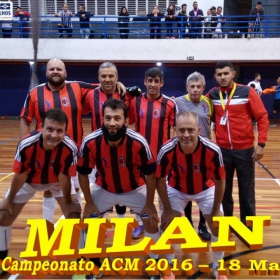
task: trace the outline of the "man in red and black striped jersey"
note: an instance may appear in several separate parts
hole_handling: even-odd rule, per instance
[[[154,67],[147,70],[145,76],[144,83],[146,87],[146,93],[131,100],[131,103],[129,109],[129,116],[130,124],[135,124],[135,130],[141,134],[147,141],[150,147],[154,157],[156,160],[157,154],[163,143],[169,139],[173,133],[173,128],[175,124],[176,106],[175,102],[170,98],[160,93],[160,91],[164,83],[164,74],[162,70],[156,67]],[[136,238],[141,236],[140,228],[133,233],[133,237]]]
[[[156,67],[146,70],[144,83],[146,87],[146,93],[132,100],[129,109],[129,120],[130,124],[135,123],[135,130],[141,134],[148,141],[154,157],[155,159],[163,143],[172,137],[173,132],[173,128],[175,125],[175,118],[177,110],[176,103],[170,98],[160,93],[160,91],[164,83],[164,74],[162,70]]]
[[[263,157],[268,128],[268,115],[263,103],[252,87],[234,83],[234,78],[236,73],[232,64],[227,61],[217,62],[215,69],[215,78],[220,86],[215,88],[211,89],[207,95],[212,101],[214,105],[214,112],[216,141],[222,151],[226,174],[226,186],[223,201],[223,207],[225,216],[233,216],[234,203],[232,195],[233,185],[233,177],[236,169],[238,180],[240,212],[241,221],[246,225],[246,216],[256,216],[255,197],[255,162],[259,160]],[[258,145],[254,149],[254,133],[251,121],[253,116],[258,124]]]
[[[221,150],[218,146],[206,137],[199,135],[200,129],[198,122],[197,113],[185,111],[178,113],[177,117],[175,130],[177,137],[175,137],[164,144],[158,154],[156,174],[157,180],[157,188],[161,201],[160,207],[162,212],[161,223],[163,230],[167,227],[174,217],[181,217],[182,213],[189,201],[196,201],[205,218],[212,232],[212,241],[217,241],[218,229],[213,225],[212,216],[223,216],[221,204],[225,186],[225,174]],[[218,260],[222,259],[224,252],[214,252],[213,270],[214,278],[218,277],[217,269],[218,265]],[[174,259],[174,255],[167,255],[167,258],[170,263]],[[166,187],[166,176],[168,175],[168,182]]]
[[[84,210],[84,217],[99,217],[103,215],[115,205],[119,204],[127,206],[135,213],[141,217],[147,235],[155,240],[159,238],[157,211],[154,205],[155,181],[154,170],[155,172],[155,163],[151,151],[147,142],[140,134],[131,129],[127,128],[128,122],[128,111],[127,107],[123,101],[116,99],[108,99],[103,106],[103,123],[102,127],[86,136],[81,147],[80,156],[78,166],[80,185],[85,197],[86,203]],[[96,183],[91,192],[90,191],[88,175],[96,167],[97,172]],[[150,257],[155,258],[159,257],[151,252]],[[95,264],[99,265],[95,260]]]
[[[75,190],[71,185],[70,176],[75,175],[76,171],[77,158],[78,148],[74,141],[68,136],[66,136],[66,132],[68,120],[66,115],[61,109],[50,109],[42,119],[42,127],[41,132],[36,130],[32,132],[19,142],[16,152],[13,169],[14,175],[10,188],[2,202],[0,208],[0,259],[4,259],[8,254],[9,243],[11,238],[11,225],[20,213],[24,206],[34,195],[38,191],[50,190],[52,194],[58,202],[65,217],[80,218],[81,208],[76,195]]]

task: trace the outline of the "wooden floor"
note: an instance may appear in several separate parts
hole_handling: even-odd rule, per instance
[[[225,264],[227,268],[232,260],[239,260],[242,268],[240,275],[236,276],[228,274],[228,278],[233,279],[280,279],[280,274],[276,276],[270,276],[266,275],[260,276],[248,276],[249,260],[268,260],[268,263],[275,262],[280,265],[280,241],[279,237],[280,231],[280,148],[280,126],[269,128],[267,145],[265,149],[265,155],[261,162],[256,163],[256,202],[258,215],[271,215],[271,225],[264,230],[264,240],[263,249],[259,251],[250,251],[235,235],[231,234],[231,239],[236,241],[237,247],[235,251],[225,251]],[[0,120],[0,196],[3,197],[9,187],[12,177],[11,171],[12,167],[14,154],[19,138],[19,120]],[[25,250],[29,230],[26,226],[26,220],[30,218],[42,218],[42,193],[37,193],[35,197],[31,199],[13,225],[12,239],[9,252],[9,256],[19,259],[19,253]],[[210,273],[201,273],[198,268],[198,264],[210,264],[212,261],[212,253],[206,253],[184,254],[176,247],[176,257],[181,261],[190,257],[193,261],[195,272],[190,278],[193,279],[204,279],[211,278]],[[237,194],[237,182],[235,177],[234,183],[235,215],[239,217],[239,208]],[[195,222],[195,228],[197,228],[198,214],[198,208],[194,204],[193,211],[193,218]],[[129,279],[135,279],[140,277],[124,276],[110,276],[105,278]],[[55,214],[55,222],[61,217],[61,211],[57,208]],[[69,276],[55,276],[49,275],[44,278],[56,278],[69,279]],[[85,133],[89,133],[90,127],[89,122],[85,119]],[[106,243],[109,244],[112,239],[113,232],[109,231]],[[15,276],[20,279],[29,278],[25,276]],[[188,277],[183,275],[176,278],[185,279]],[[115,212],[108,217],[115,217]],[[3,277],[8,279],[10,275]],[[147,278],[145,274],[142,278]],[[101,279],[105,279],[104,275]],[[132,216],[128,213],[127,216]]]

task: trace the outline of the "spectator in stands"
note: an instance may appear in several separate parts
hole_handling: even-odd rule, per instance
[[[149,14],[147,16],[150,21],[150,37],[151,39],[158,38],[156,39],[161,39],[161,20],[164,16],[163,14],[159,12],[158,6],[154,6],[152,12]]]
[[[94,15],[89,12],[85,11],[85,6],[79,6],[79,12],[74,16],[78,16],[80,20],[80,28],[81,38],[89,39],[90,31],[90,17]]]
[[[69,10],[68,9],[68,4],[64,3],[63,6],[62,10],[55,14],[56,17],[60,17],[61,19],[61,23],[58,24],[59,37],[59,38],[63,38],[63,34],[64,30],[67,34],[67,38],[72,38],[73,27],[72,24],[71,19],[73,15],[73,13]]]
[[[250,39],[252,35],[249,33],[254,32],[258,32],[260,29],[261,24],[261,20],[263,20],[264,11],[262,8],[262,4],[261,2],[257,2],[256,7],[250,11],[250,16],[251,14],[250,20],[248,32],[247,38]]]
[[[19,17],[20,23],[20,36],[24,38],[28,38],[29,36],[30,29],[29,24],[29,19],[31,16],[31,14],[29,12],[22,10],[22,8],[18,6],[17,5],[16,12],[14,15],[15,17]]]
[[[223,27],[225,23],[226,19],[222,16],[222,7],[220,6],[218,6],[216,14],[216,27],[214,31],[213,38],[221,38],[225,37],[223,35]]]
[[[212,34],[213,34],[211,27],[211,13],[210,9],[208,10],[207,11],[207,17],[204,18],[204,38],[212,38]]]
[[[124,6],[122,6],[119,15],[118,22],[119,22],[118,24],[120,36],[121,39],[128,39],[129,27],[129,14],[126,7]]]
[[[189,21],[190,27],[189,31],[191,34],[190,33],[190,38],[202,38],[202,22],[204,18],[203,15],[204,17],[203,11],[200,9],[198,9],[198,5],[197,1],[194,1],[193,3],[193,7],[194,9],[189,12]]]
[[[12,21],[4,21],[2,24],[2,34],[3,38],[11,38],[13,26],[12,23]]]
[[[252,86],[253,83],[255,89],[259,96],[263,95],[262,94],[262,89],[260,83],[261,78],[261,74],[259,73],[255,73],[254,77],[255,77],[254,81],[249,82],[248,85],[249,86],[253,87]]]
[[[175,6],[174,4],[169,4],[169,5],[164,15],[165,17],[167,32],[167,37],[165,38],[172,38],[170,39],[176,38],[173,35],[173,23],[176,19]]]
[[[217,24],[218,20],[216,11],[216,7],[214,6],[213,5],[210,9],[211,15],[211,25],[212,39],[214,34]]]
[[[177,19],[179,23],[178,24],[180,37],[181,35],[183,38],[187,38],[188,36],[188,34],[186,32],[186,28],[190,27],[189,26],[188,19],[189,19],[189,15],[187,13],[187,4],[182,4],[182,8],[178,15]]]

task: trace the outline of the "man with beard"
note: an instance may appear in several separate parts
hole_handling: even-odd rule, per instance
[[[255,162],[259,160],[263,157],[268,128],[268,114],[260,98],[252,87],[234,83],[234,78],[236,73],[232,64],[227,61],[217,62],[215,69],[215,76],[216,80],[220,86],[210,90],[206,96],[210,98],[214,105],[214,113],[216,141],[222,152],[226,174],[226,184],[224,196],[222,202],[225,216],[233,216],[233,207],[234,203],[232,195],[233,185],[233,176],[236,169],[238,181],[239,195],[240,213],[241,221],[246,225],[246,216],[256,216],[255,201]],[[253,116],[258,124],[258,144],[254,148],[254,133],[251,121]]]
[[[121,96],[117,91],[118,73],[116,65],[110,62],[104,62],[99,66],[98,75],[98,79],[100,83],[100,87],[90,91],[87,95],[84,103],[83,112],[85,114],[89,114],[91,111],[92,119],[92,132],[102,127],[102,107],[105,101],[112,98],[122,99],[129,108],[130,103],[134,95],[141,95],[141,90],[137,87],[128,88],[131,91],[126,93],[128,94]],[[144,228],[141,220],[137,216],[136,218],[139,224],[139,227],[134,229],[132,236],[134,238],[140,238],[143,232]],[[115,206],[118,217],[124,217],[126,210],[126,206],[116,205]],[[91,175],[90,173],[90,180],[91,184],[95,184],[95,171],[94,169]],[[132,91],[133,95],[129,93]]]
[[[59,59],[54,58],[48,62],[46,71],[47,83],[39,85],[30,91],[27,96],[20,117],[20,138],[22,139],[30,130],[30,124],[35,116],[36,122],[36,129],[39,129],[42,121],[42,117],[46,111],[52,108],[60,108],[65,112],[69,120],[67,134],[80,146],[82,142],[83,133],[82,124],[82,110],[85,98],[89,91],[96,87],[96,84],[92,84],[81,82],[66,81],[67,75],[65,64]],[[55,201],[49,192],[45,192],[44,196],[43,211],[43,217],[51,221],[55,210]],[[72,182],[76,188],[79,202],[81,202],[80,192],[78,192],[79,184],[77,176],[72,178]]]
[[[223,216],[221,204],[225,187],[225,174],[222,156],[220,148],[214,143],[206,137],[199,135],[200,129],[198,122],[198,118],[195,112],[184,111],[177,114],[175,131],[177,136],[171,139],[163,145],[158,154],[157,161],[157,166],[155,175],[157,179],[157,190],[161,199],[161,224],[162,230],[165,230],[174,217],[180,217],[184,209],[190,201],[196,201],[200,209],[203,213],[212,232],[212,242],[218,241],[218,228],[214,226],[212,219],[215,216]],[[227,279],[226,275],[218,275],[219,260],[223,259],[224,251],[215,251],[213,254],[213,275],[215,279]],[[173,253],[165,256],[170,264],[175,257]],[[165,181],[168,174],[168,182]]]
[[[15,173],[10,188],[0,206],[0,260],[3,260],[8,254],[8,250],[11,237],[11,226],[25,205],[34,195],[38,191],[50,190],[58,202],[65,217],[74,218],[80,218],[81,208],[77,200],[74,188],[71,187],[70,176],[74,176],[76,172],[77,157],[78,149],[75,143],[70,137],[66,135],[68,120],[66,114],[61,110],[56,108],[47,111],[42,118],[42,126],[41,131],[36,130],[32,132],[19,142],[14,161],[13,172]],[[0,266],[0,274],[3,272]]]
[[[102,127],[86,136],[82,144],[78,164],[78,168],[80,185],[85,197],[86,203],[83,214],[83,218],[94,218],[101,217],[115,205],[120,204],[127,206],[135,213],[141,217],[145,229],[146,235],[157,241],[159,237],[158,222],[157,212],[154,204],[155,184],[155,163],[149,146],[145,138],[133,130],[128,128],[128,111],[127,107],[123,101],[112,98],[105,102],[102,109],[103,117],[103,122]],[[98,174],[92,192],[90,191],[88,175],[95,166]],[[95,259],[91,259],[96,265],[100,267],[100,260]],[[157,259],[158,255],[150,253],[151,258]]]

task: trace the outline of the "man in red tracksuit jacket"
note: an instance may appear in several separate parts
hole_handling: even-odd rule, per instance
[[[265,143],[267,139],[268,123],[268,114],[260,98],[255,92],[253,88],[244,85],[236,84],[233,80],[236,73],[231,63],[227,61],[222,62],[218,62],[215,68],[215,78],[220,86],[210,90],[206,96],[210,98],[214,105],[214,120],[216,124],[216,141],[222,151],[226,174],[226,184],[224,196],[222,201],[225,216],[232,216],[234,203],[232,195],[234,170],[236,170],[238,179],[239,195],[241,221],[246,225],[246,216],[256,216],[255,203],[255,170],[254,166],[256,161],[260,160],[264,154]],[[254,134],[251,122],[253,116],[258,124],[258,145],[254,148]]]

